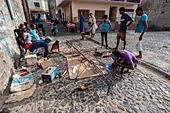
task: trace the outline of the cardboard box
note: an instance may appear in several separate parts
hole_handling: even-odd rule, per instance
[[[17,75],[13,75],[12,80],[11,87],[10,88],[10,92],[18,92],[23,91],[28,89],[32,86],[34,81],[32,73],[30,73],[24,76],[20,76],[16,74]]]
[[[54,66],[55,65],[55,61],[51,59],[47,60],[43,59],[41,59],[38,61],[38,65],[43,69],[44,69],[50,66]]]
[[[35,54],[31,55],[26,55],[25,57],[27,65],[28,66],[29,66],[37,64],[37,55]]]
[[[58,75],[58,71],[57,67],[48,67],[42,74],[42,78],[43,82],[53,82],[51,81],[55,79],[54,78]]]

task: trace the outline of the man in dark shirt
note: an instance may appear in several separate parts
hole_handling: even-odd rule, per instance
[[[123,42],[124,40],[124,45],[123,49],[125,49],[126,43],[126,35],[127,27],[132,24],[133,20],[132,19],[129,15],[125,13],[125,8],[123,7],[122,6],[119,10],[120,14],[122,15],[121,18],[120,23],[121,21],[119,30],[117,34],[117,44],[115,49],[118,50],[119,42],[120,44],[120,38]]]
[[[44,58],[46,58],[50,52],[49,53],[48,47],[49,49],[49,44],[52,40],[53,39],[49,36],[47,36],[45,40],[40,40],[35,42],[30,45],[30,47],[28,47],[28,48],[30,52],[34,52],[36,50],[40,48],[44,48],[45,50],[44,54]]]

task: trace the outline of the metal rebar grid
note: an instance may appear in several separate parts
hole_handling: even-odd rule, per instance
[[[66,39],[67,45],[69,45],[69,47],[73,47],[77,52],[79,54],[92,65],[93,65],[93,68],[95,72],[100,73],[101,73],[102,76],[104,74],[102,70],[98,68],[94,62],[86,57],[83,53],[70,42],[67,40]]]

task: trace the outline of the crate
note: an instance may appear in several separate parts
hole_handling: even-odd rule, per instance
[[[27,66],[31,66],[37,64],[37,55],[35,54],[31,55],[26,55],[25,58],[27,65]]]
[[[38,61],[38,65],[43,69],[44,69],[51,66],[55,65],[55,61],[52,59],[47,60],[41,59]]]
[[[58,75],[58,71],[57,67],[48,67],[42,74],[42,78],[43,82],[48,82],[48,83],[53,81],[56,76]]]

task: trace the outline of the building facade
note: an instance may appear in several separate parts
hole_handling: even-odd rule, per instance
[[[20,0],[1,0],[0,7],[0,66],[0,94],[2,94],[8,83],[9,79],[11,75],[11,70],[12,70],[14,66],[13,64],[16,58],[19,57],[20,52],[18,48],[18,46],[16,42],[16,38],[14,34],[14,30],[19,24],[24,22],[25,20],[24,12],[23,10],[22,1]]]
[[[47,17],[49,13],[48,0],[27,0],[28,5],[30,13],[30,15],[38,16],[37,15],[37,14],[41,14],[42,18],[46,18],[46,15]]]
[[[149,21],[148,21],[150,29],[153,30],[170,30],[170,1],[168,0],[143,0],[141,5],[146,13],[149,15]]]
[[[49,3],[49,8],[50,14],[52,18],[56,18],[57,11],[57,7],[56,2],[57,4],[56,0],[49,0],[48,5]],[[57,0],[57,1],[58,1],[59,0]]]
[[[135,16],[135,10],[140,2],[140,0],[62,0],[58,6],[59,7],[60,7],[62,15],[63,20],[72,20],[76,22],[78,21],[80,16],[80,12],[82,12],[86,20],[88,19],[89,15],[89,13],[93,13],[95,16],[97,20],[97,21],[101,21],[102,17],[104,14],[108,15],[110,20],[113,21],[118,20],[120,18],[119,9],[121,7],[125,7],[126,9],[126,13],[128,13],[133,19]]]

